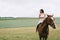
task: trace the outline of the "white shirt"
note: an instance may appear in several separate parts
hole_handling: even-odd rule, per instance
[[[47,16],[46,14],[41,14],[40,17],[38,24],[43,22],[44,20]]]

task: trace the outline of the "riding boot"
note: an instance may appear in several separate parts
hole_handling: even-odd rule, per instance
[[[39,27],[39,25],[42,23],[39,23],[36,28],[36,32]]]

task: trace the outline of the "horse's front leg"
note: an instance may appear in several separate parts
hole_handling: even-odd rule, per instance
[[[46,35],[45,40],[47,40],[48,37]]]
[[[44,36],[43,39],[44,40],[45,40]]]
[[[40,40],[42,39],[40,36]]]

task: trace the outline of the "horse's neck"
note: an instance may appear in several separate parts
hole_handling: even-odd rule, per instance
[[[45,30],[49,30],[48,27],[48,25],[46,21],[48,20],[44,20],[41,25],[40,25],[38,30],[40,33],[44,30],[47,31]]]
[[[41,23],[42,28],[48,27],[48,23],[47,25],[46,21],[43,21],[42,25]]]
[[[43,22],[39,27],[38,31],[40,32],[42,32],[42,31],[47,29],[48,28],[48,24],[47,26],[46,22]],[[39,31],[39,30],[40,30],[41,31]]]

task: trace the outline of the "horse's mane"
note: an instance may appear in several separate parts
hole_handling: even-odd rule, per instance
[[[48,19],[49,18],[54,16],[51,15],[47,15],[47,17],[43,20],[42,24],[44,24]]]

